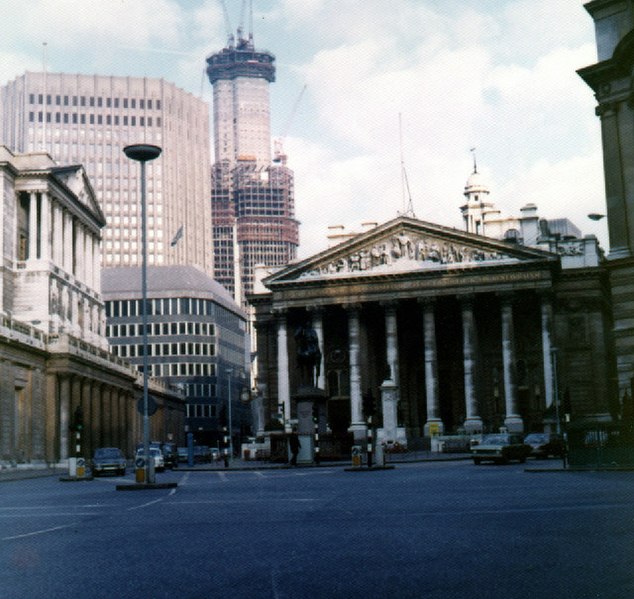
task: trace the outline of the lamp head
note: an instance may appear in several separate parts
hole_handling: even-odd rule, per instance
[[[147,144],[135,144],[133,145],[129,145],[123,148],[123,151],[128,158],[141,162],[146,162],[158,158],[163,149],[155,145]]]

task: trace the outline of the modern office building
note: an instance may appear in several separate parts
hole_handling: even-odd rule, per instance
[[[103,237],[102,266],[136,266],[141,264],[140,164],[126,158],[122,150],[128,144],[149,143],[163,147],[161,157],[147,164],[148,265],[192,264],[212,273],[212,255],[210,197],[210,166],[208,108],[205,102],[161,79],[54,73],[26,73],[0,88],[0,142],[16,152],[46,151],[60,164],[84,164],[107,223]]]
[[[275,80],[275,57],[268,51],[255,49],[252,34],[245,39],[239,29],[236,43],[232,36],[224,49],[207,57],[207,73],[213,88],[213,129],[215,160],[212,170],[212,205],[214,256],[214,278],[229,290],[239,304],[245,305],[244,296],[252,291],[254,267],[257,263],[272,266],[285,264],[295,258],[299,240],[298,223],[295,219],[293,173],[286,165],[285,156],[280,151],[272,158],[271,149],[269,85]]]
[[[250,422],[247,404],[242,399],[249,390],[249,357],[246,352],[247,347],[246,316],[223,287],[198,268],[189,266],[148,267],[147,280],[148,314],[148,362],[152,376],[168,385],[180,388],[186,397],[187,424],[197,443],[216,446],[231,413],[232,430],[235,440],[248,429]],[[143,340],[140,281],[140,269],[131,267],[105,269],[103,276],[103,292],[106,308],[106,333],[114,353],[141,369],[143,360]]]
[[[105,335],[105,311],[100,291],[99,246],[104,218],[82,166],[59,166],[45,153],[16,154],[0,146],[0,219],[0,248],[2,259],[0,274],[0,466],[9,467],[65,463],[69,457],[90,457],[93,448],[104,445],[120,447],[130,458],[135,444],[141,437],[142,422],[135,406],[142,395],[142,382],[136,369],[110,352]],[[151,380],[151,388],[157,403],[157,413],[150,421],[152,433],[160,439],[169,434],[177,435],[183,431],[184,407],[180,397],[164,385]],[[80,411],[83,416],[83,428],[79,441],[71,431]]]

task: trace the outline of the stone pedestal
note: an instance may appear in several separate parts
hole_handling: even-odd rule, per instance
[[[383,418],[383,433],[386,440],[397,441],[397,430],[398,426],[397,413],[398,387],[391,379],[386,379],[381,386],[381,394]]]
[[[324,390],[315,387],[305,386],[300,386],[294,397],[297,408],[297,416],[298,420],[297,431],[300,440],[301,446],[298,456],[298,463],[314,463],[315,459],[315,437],[316,428],[320,434],[326,431],[327,418],[326,407],[327,396]]]

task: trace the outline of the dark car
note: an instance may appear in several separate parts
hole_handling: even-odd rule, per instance
[[[183,446],[179,446],[177,449],[178,461],[184,463],[188,462],[188,448]]]
[[[524,438],[524,443],[531,447],[531,456],[539,458],[546,458],[550,456],[559,457],[563,457],[565,453],[565,446],[562,436],[555,433],[530,433]]]
[[[478,465],[483,461],[491,461],[499,463],[507,463],[511,460],[517,460],[522,463],[525,462],[531,451],[531,446],[524,444],[522,435],[505,433],[485,434],[479,444],[473,446],[471,451],[474,464]]]
[[[197,463],[209,463],[212,461],[211,450],[209,446],[201,445],[195,445],[194,448],[194,461]]]
[[[178,467],[179,456],[177,448],[175,444],[170,442],[162,443],[161,449],[164,457],[164,461],[165,467],[172,469]]]
[[[91,463],[93,477],[108,473],[120,475],[125,475],[127,464],[125,456],[120,449],[114,447],[96,448]]]

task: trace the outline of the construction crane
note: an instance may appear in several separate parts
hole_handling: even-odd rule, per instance
[[[233,48],[235,44],[235,40],[227,8],[224,0],[220,0],[221,5],[223,10],[225,25],[227,36],[227,47]]]
[[[303,87],[294,104],[280,136],[274,139],[274,155],[273,162],[276,163],[286,164],[287,156],[284,151],[284,142],[294,118],[299,105],[307,87],[307,83]]]
[[[239,23],[236,31],[237,37],[237,41],[234,34],[225,0],[220,0],[223,11],[228,40],[228,47],[232,48],[235,47],[236,42],[239,49],[253,44],[253,7],[252,0],[249,0],[248,9],[248,37],[244,38],[244,25],[245,13],[247,9],[247,0],[242,0],[241,6]]]

